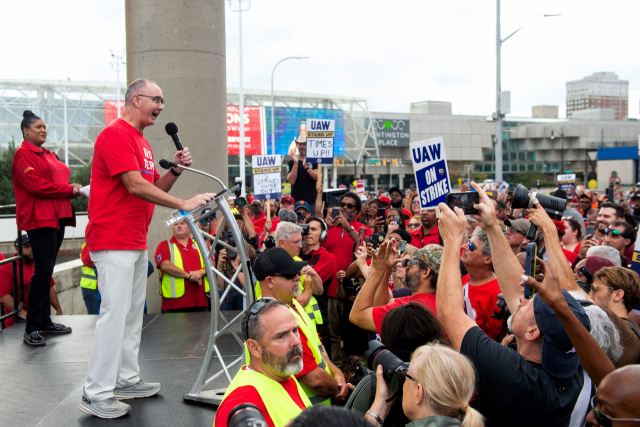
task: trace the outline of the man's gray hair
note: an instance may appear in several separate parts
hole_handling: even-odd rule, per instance
[[[476,237],[481,243],[481,247],[482,255],[485,256],[491,256],[491,251],[489,242],[488,237],[484,230],[480,228],[476,228],[473,233],[471,237]]]
[[[278,217],[281,221],[293,223],[297,223],[297,214],[293,211],[292,211],[285,209],[281,209],[278,214]]]
[[[151,83],[155,84],[155,82],[151,80],[145,79],[138,79],[130,83],[126,90],[125,97],[125,107],[131,104],[132,100],[132,97],[145,88],[147,83]]]
[[[275,233],[275,240],[277,245],[280,240],[287,241],[292,238],[295,234],[302,232],[302,228],[296,224],[289,222],[280,222],[277,226]]]
[[[587,252],[587,257],[594,256],[598,256],[607,259],[612,262],[613,266],[621,267],[621,262],[620,255],[619,251],[612,247],[608,246],[595,246],[590,248]]]
[[[620,341],[621,337],[619,331],[607,313],[597,305],[593,304],[583,307],[590,321],[590,333],[602,349],[613,363],[617,362],[623,355],[623,348]],[[585,295],[579,291],[569,291],[568,293],[578,301],[586,300]]]
[[[286,307],[286,305],[279,301],[274,299],[267,299],[264,307],[255,315],[250,315],[248,310],[241,319],[242,325],[242,332],[245,339],[253,339],[261,343],[264,333],[264,329],[261,318],[274,308],[278,306],[282,306]],[[247,315],[249,317],[247,322]]]

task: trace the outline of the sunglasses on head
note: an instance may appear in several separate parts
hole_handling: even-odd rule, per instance
[[[602,412],[596,408],[597,403],[596,396],[593,396],[591,400],[591,404],[594,415],[600,425],[604,427],[612,427],[611,421],[615,421],[640,422],[640,419],[620,418],[614,418],[607,415]]]
[[[348,209],[352,209],[356,207],[356,205],[349,203],[342,202],[341,204],[340,202],[340,207],[346,207]]]
[[[282,277],[286,279],[287,280],[291,280],[295,278],[295,277],[299,275],[299,272],[295,272],[297,273],[285,274],[281,274],[277,273],[273,275],[277,277]]]
[[[249,339],[248,334],[248,326],[249,320],[251,316],[256,315],[264,308],[268,301],[267,299],[263,299],[261,298],[253,303],[249,308],[245,320],[245,329],[246,333],[245,337],[245,341]]]
[[[611,234],[616,238],[620,237],[624,234],[621,231],[610,228],[606,228],[604,234],[607,235]]]

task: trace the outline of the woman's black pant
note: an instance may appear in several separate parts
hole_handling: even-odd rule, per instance
[[[64,238],[65,230],[64,220],[61,218],[58,228],[46,227],[27,231],[33,255],[34,263],[34,273],[31,280],[28,292],[27,307],[27,316],[25,332],[29,333],[40,330],[44,327],[52,325],[50,301],[50,294],[51,280],[58,252]]]

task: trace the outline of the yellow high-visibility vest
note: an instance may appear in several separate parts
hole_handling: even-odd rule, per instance
[[[97,278],[94,270],[92,267],[88,267],[83,265],[80,286],[87,289],[96,290],[97,288]],[[86,246],[86,242],[82,246],[82,250]],[[80,259],[82,256],[80,253]]]
[[[184,278],[178,278],[163,272],[160,275],[160,292],[163,297],[168,298],[179,298],[183,296],[185,292]],[[170,251],[171,258],[170,262],[184,271],[182,258],[178,246],[167,240]],[[201,269],[205,268],[201,252],[194,242],[194,246],[198,251],[200,259]],[[205,293],[210,291],[207,274],[203,277],[205,285]]]

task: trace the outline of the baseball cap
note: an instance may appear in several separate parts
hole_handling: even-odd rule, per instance
[[[299,272],[302,268],[308,264],[306,261],[295,261],[287,251],[282,248],[275,247],[265,251],[257,257],[254,263],[254,273],[258,281],[263,281],[268,277],[277,274],[291,274]]]
[[[565,200],[567,199],[567,195],[566,191],[561,189],[558,189],[554,191],[552,195],[555,197]]]
[[[389,205],[390,205],[390,201],[391,202],[389,197],[385,196],[381,196],[379,199],[380,201]]]
[[[19,244],[22,245],[29,243],[29,238],[27,234],[21,234],[14,242],[14,246],[17,248]],[[20,240],[20,244],[19,242]]]
[[[529,220],[522,218],[520,219],[505,219],[504,224],[508,227],[510,227],[519,232],[525,235],[527,234],[531,224]]]
[[[443,254],[443,247],[439,245],[435,244],[430,244],[413,253],[412,258],[424,262],[429,268],[439,274],[439,271]]]
[[[543,339],[541,360],[544,370],[549,374],[558,378],[568,378],[575,374],[580,363],[578,355],[561,322],[553,311],[542,299],[538,294],[533,298],[535,320],[542,334]],[[579,303],[566,291],[562,290],[563,295],[570,309],[587,330],[590,330],[590,321],[585,311]]]
[[[307,210],[309,212],[311,212],[310,204],[305,201],[299,200],[301,201],[297,201],[294,206],[294,209],[296,212],[298,208],[303,208]]]
[[[404,194],[402,190],[397,187],[391,187],[388,192],[389,196],[390,195],[394,192],[398,192],[399,193],[403,196],[404,196]]]
[[[287,202],[293,204],[295,203],[295,201],[292,196],[288,195],[284,195],[281,200],[281,203]]]

